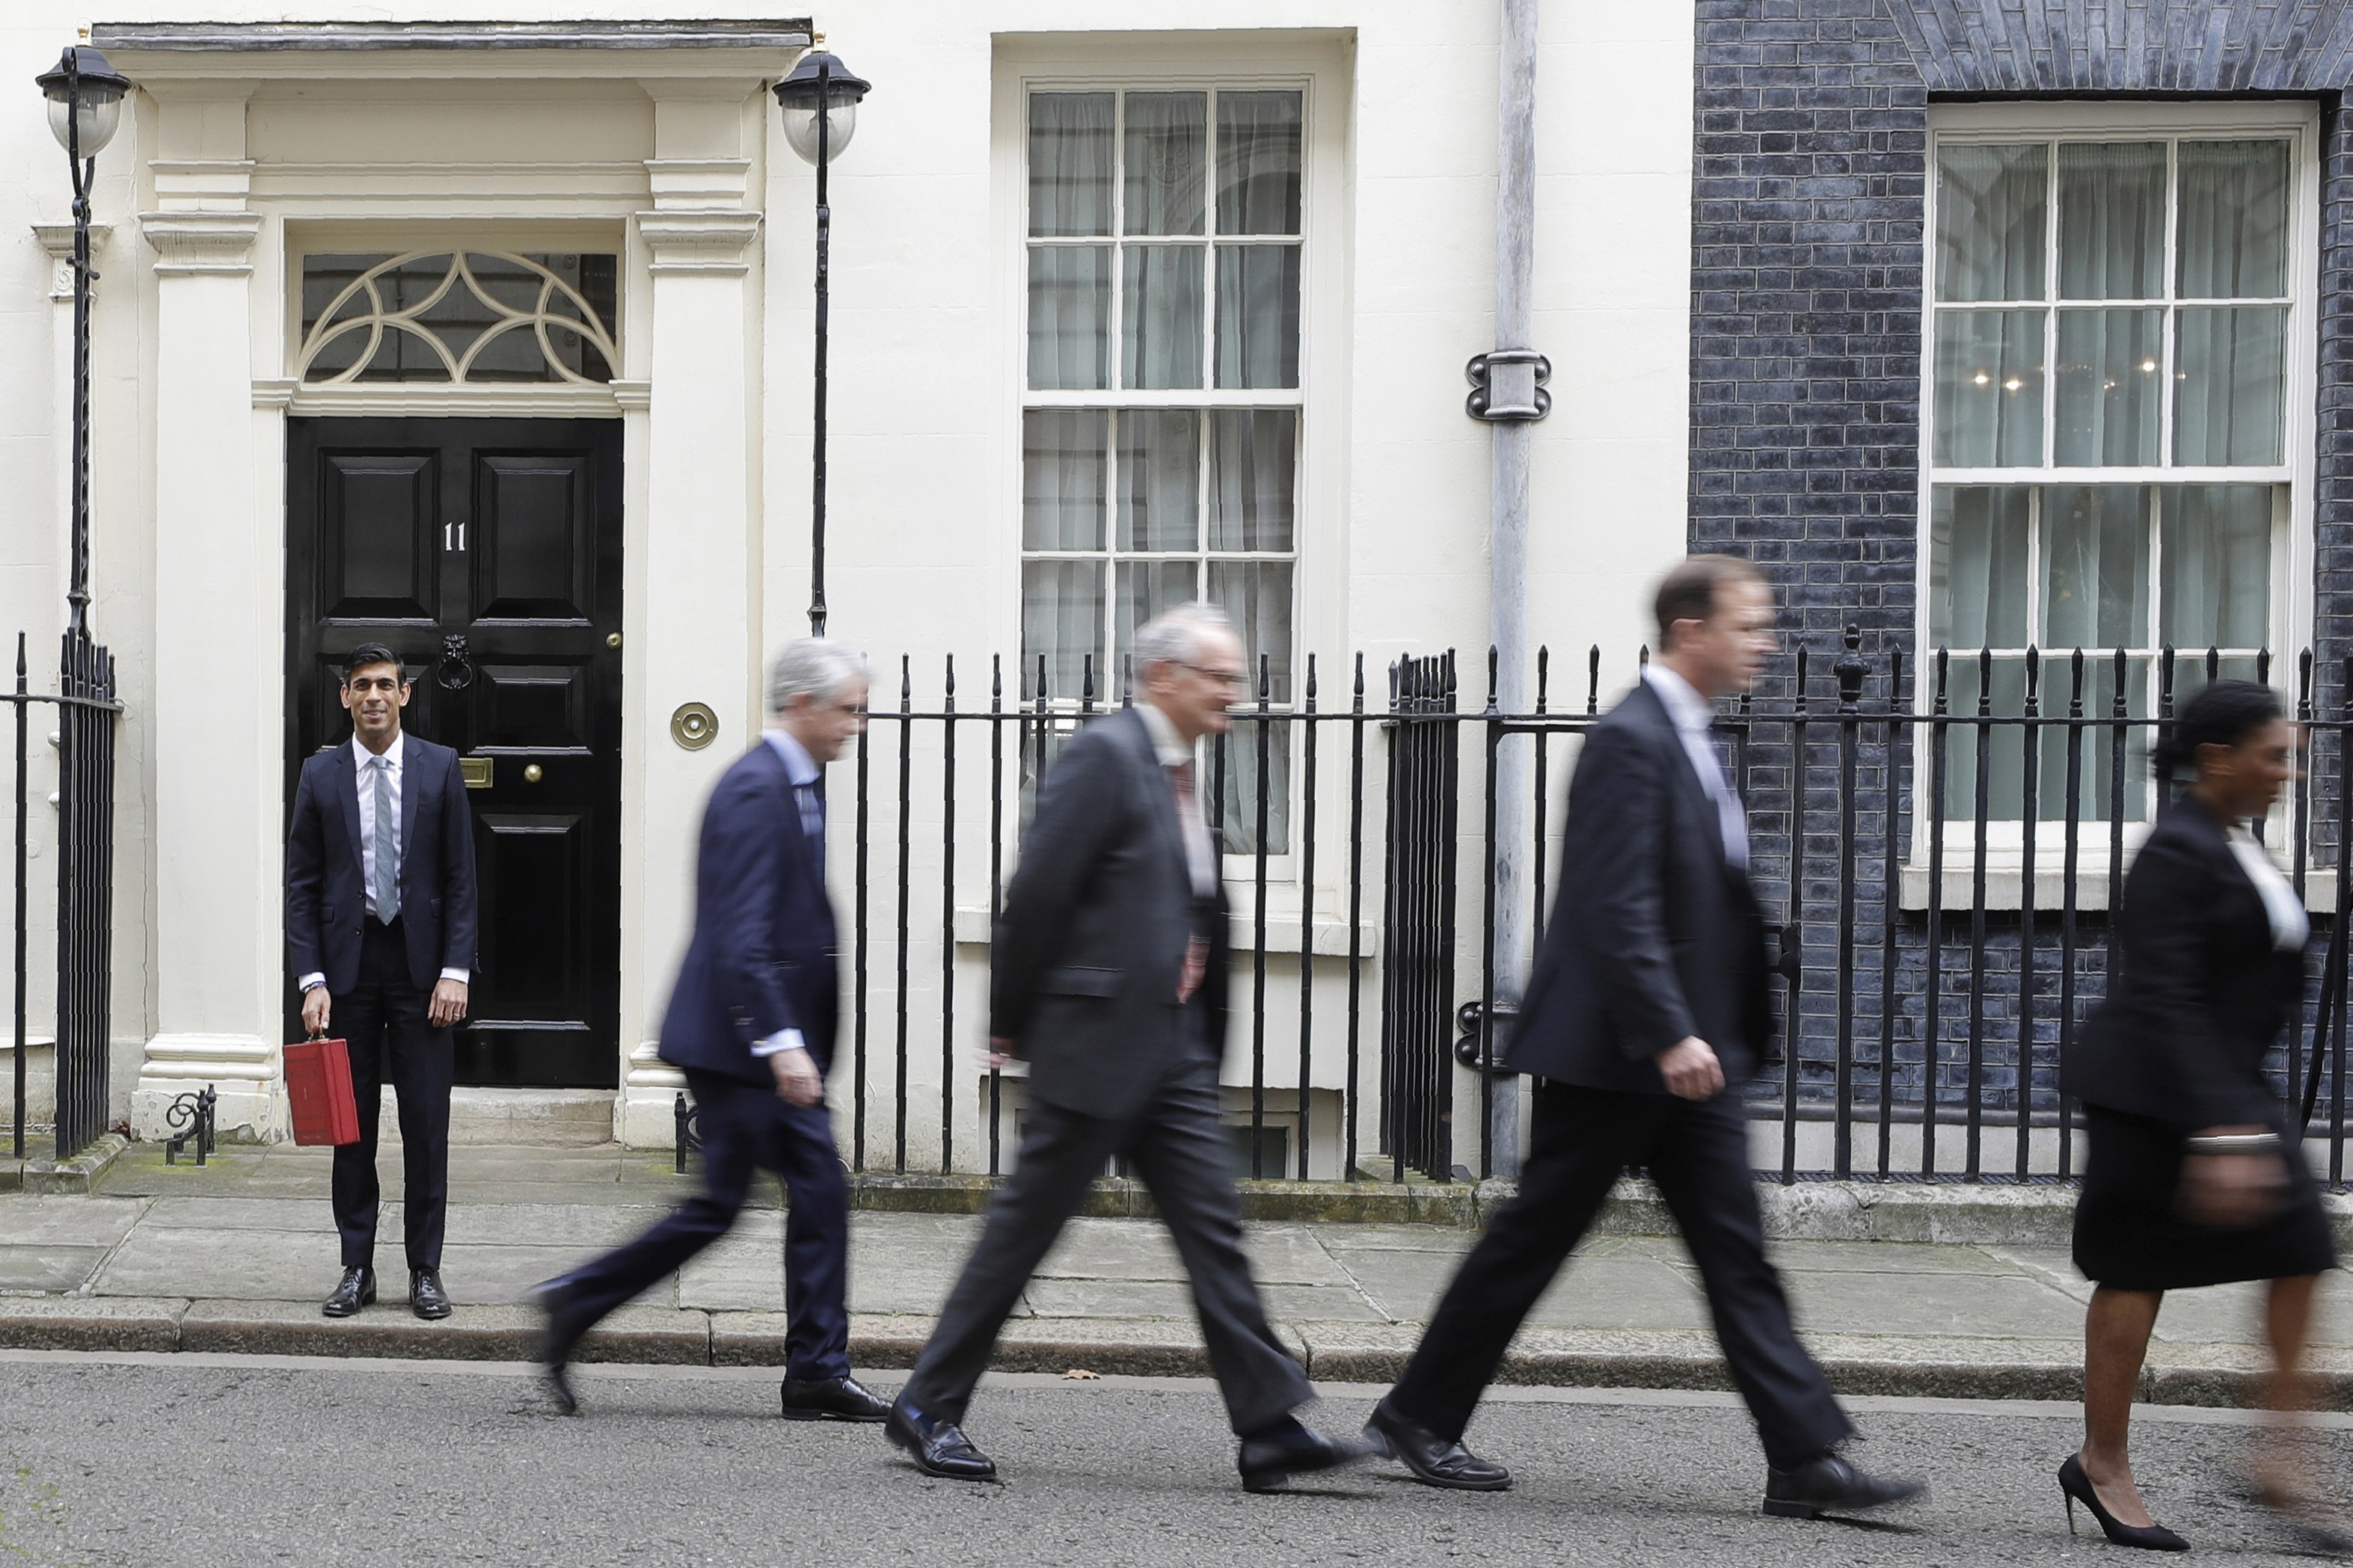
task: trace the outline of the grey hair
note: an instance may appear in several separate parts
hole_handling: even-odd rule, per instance
[[[1171,662],[1185,662],[1200,658],[1202,637],[1212,632],[1234,633],[1233,622],[1223,609],[1213,604],[1197,601],[1172,607],[1149,621],[1134,634],[1132,647],[1136,677],[1143,680],[1155,665]]]
[[[820,703],[832,701],[851,680],[866,678],[867,668],[863,657],[842,642],[818,637],[798,637],[785,644],[775,655],[769,667],[767,685],[768,707],[773,713],[783,713],[797,698],[807,694]]]

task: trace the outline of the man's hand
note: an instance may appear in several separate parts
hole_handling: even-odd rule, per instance
[[[303,992],[301,1002],[301,1020],[307,1034],[313,1037],[323,1036],[329,1027],[331,1014],[331,1000],[327,987],[322,984]]]
[[[432,1027],[440,1028],[452,1026],[467,1016],[469,986],[466,983],[445,977],[437,981],[428,1002],[427,1017]]]
[[[1690,1036],[1654,1058],[1669,1092],[1682,1099],[1697,1101],[1709,1099],[1723,1089],[1725,1081],[1719,1059],[1706,1042]]]
[[[792,1047],[773,1052],[767,1058],[776,1080],[778,1096],[787,1103],[798,1107],[810,1107],[820,1103],[825,1089],[810,1053],[806,1047]]]
[[[987,1051],[983,1055],[983,1065],[992,1070],[1000,1070],[1020,1058],[1018,1042],[1011,1037],[993,1037],[989,1039]]]

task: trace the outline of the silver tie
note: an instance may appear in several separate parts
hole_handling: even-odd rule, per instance
[[[376,774],[375,787],[375,895],[377,918],[387,926],[399,915],[397,816],[392,803],[389,757],[379,756],[372,760]]]

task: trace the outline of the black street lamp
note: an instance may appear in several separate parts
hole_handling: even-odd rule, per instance
[[[851,74],[837,56],[813,47],[774,89],[782,111],[785,138],[795,153],[816,167],[814,411],[812,486],[812,599],[808,613],[813,635],[824,635],[827,615],[824,584],[827,486],[826,466],[829,245],[828,164],[849,142],[854,133],[857,106],[870,89],[870,83]]]
[[[36,79],[47,100],[50,128],[69,156],[73,193],[74,247],[72,260],[74,284],[69,632],[84,632],[89,598],[90,529],[90,317],[93,273],[90,256],[90,197],[97,155],[111,140],[119,125],[123,100],[132,83],[111,68],[99,49],[72,46],[64,50],[58,67]]]

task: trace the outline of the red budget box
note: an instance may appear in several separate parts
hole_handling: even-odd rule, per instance
[[[346,1042],[341,1038],[297,1042],[285,1047],[284,1057],[295,1142],[300,1145],[341,1145],[359,1142],[359,1123]]]

